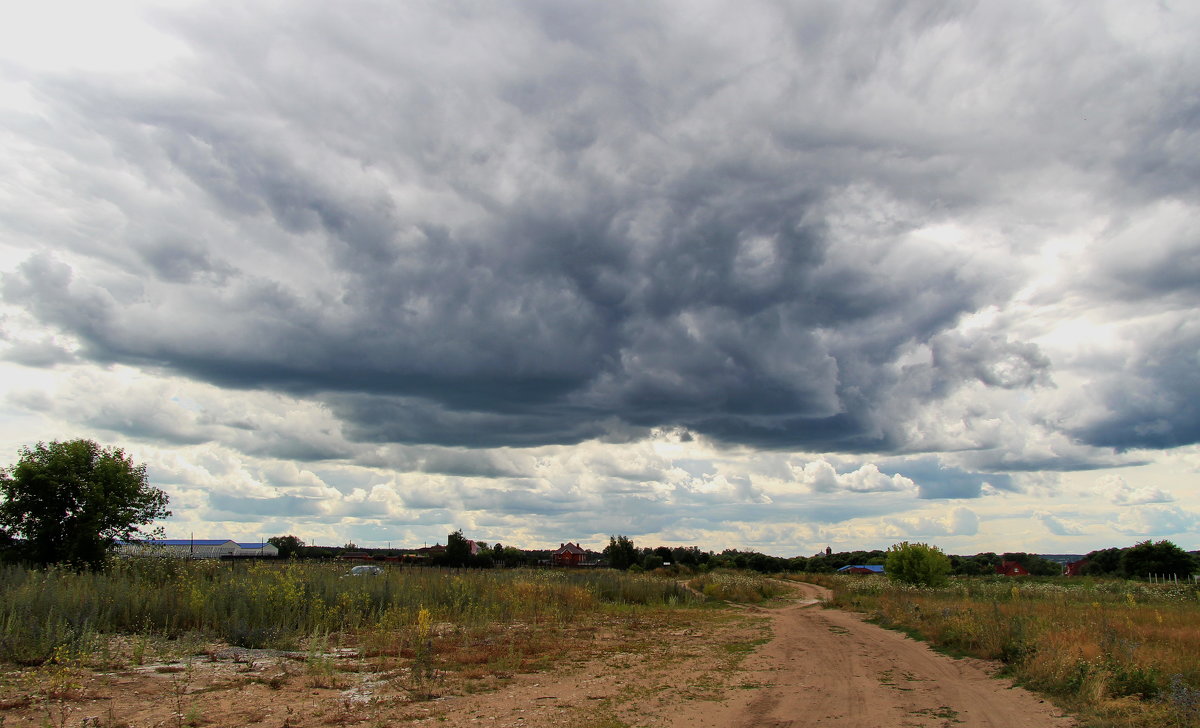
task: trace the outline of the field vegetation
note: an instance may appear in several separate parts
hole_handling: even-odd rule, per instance
[[[720,569],[697,575],[687,581],[687,586],[691,589],[707,598],[736,603],[754,603],[778,598],[789,590],[779,580],[767,578],[753,572]]]
[[[494,624],[571,624],[586,616],[632,608],[695,604],[700,598],[672,580],[606,570],[570,571],[395,569],[378,576],[347,577],[345,565],[305,563],[229,563],[150,558],[118,561],[108,571],[32,570],[13,566],[0,568],[0,660],[25,665],[42,664],[65,651],[75,654],[92,653],[103,635],[149,635],[171,639],[187,635],[241,647],[295,650],[314,635],[340,635],[339,639],[379,642],[378,634],[417,634],[422,610],[433,623],[451,624],[461,632],[485,631]]]
[[[828,586],[835,594],[829,605],[865,612],[877,623],[909,632],[950,652],[1003,661],[1006,672],[1020,684],[1049,695],[1094,727],[1176,727],[1200,725],[1200,600],[1200,589],[1193,584],[1152,584],[1110,579],[1016,579],[1000,577],[956,578],[943,588],[917,587],[874,576],[804,575],[802,579]]]
[[[638,574],[611,570],[450,569],[394,566],[375,576],[349,576],[346,564],[306,562],[231,562],[138,558],[116,560],[104,571],[0,567],[0,708],[38,714],[55,726],[99,695],[113,693],[112,677],[153,672],[175,687],[167,692],[176,725],[198,725],[223,690],[243,691],[258,685],[263,706],[284,690],[324,690],[340,694],[337,720],[349,724],[363,718],[362,711],[420,710],[430,697],[492,690],[520,673],[530,673],[612,655],[622,657],[663,650],[665,635],[720,632],[749,619],[735,612],[707,608],[725,601],[756,602],[778,594],[779,583],[759,575],[719,571],[701,576],[692,588],[678,568]],[[197,667],[233,660],[239,670],[214,683],[210,666],[202,688]],[[125,726],[152,721],[145,713],[134,722],[118,712],[96,726]],[[350,705],[344,691],[365,685],[371,699]],[[687,641],[670,649],[695,650]]]

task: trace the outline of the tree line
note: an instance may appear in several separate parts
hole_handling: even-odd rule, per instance
[[[832,573],[845,566],[860,565],[886,565],[893,550],[860,550],[820,554],[809,557],[776,557],[753,551],[729,549],[719,552],[703,551],[697,547],[670,547],[638,548],[631,538],[621,535],[613,535],[603,553],[609,567],[620,569],[640,568],[648,570],[668,564],[690,567],[749,569],[763,573],[795,572]],[[1083,574],[1126,578],[1143,578],[1148,574],[1177,574],[1181,579],[1200,572],[1200,555],[1190,554],[1168,540],[1144,541],[1129,547],[1098,550],[1084,556]],[[946,555],[945,573],[954,576],[978,576],[994,574],[1002,562],[1016,562],[1034,576],[1055,576],[1063,574],[1064,564],[1039,555],[1023,552],[986,552],[968,556]]]

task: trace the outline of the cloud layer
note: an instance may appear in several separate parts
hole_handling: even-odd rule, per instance
[[[223,3],[138,9],[138,33],[161,39],[138,71],[51,68],[31,56],[11,55],[0,68],[7,88],[0,162],[17,182],[0,187],[5,359],[51,378],[7,394],[13,418],[34,414],[170,448],[220,447],[235,458],[338,464],[354,485],[254,475],[278,484],[281,499],[211,495],[220,517],[321,513],[332,522],[376,502],[402,520],[424,510],[553,516],[613,505],[604,530],[688,530],[655,508],[719,494],[751,524],[771,520],[759,506],[803,496],[789,518],[820,523],[824,494],[895,497],[894,511],[921,509],[921,501],[1035,493],[1054,473],[1148,462],[1158,450],[1194,446],[1200,438],[1197,204],[1200,61],[1191,50],[1199,18],[1188,6],[1134,11],[1114,2],[1045,7],[905,3],[887,8],[785,3],[573,6],[538,1],[514,6],[426,3],[391,9],[358,4],[294,3],[280,9]],[[719,475],[702,486],[670,457],[632,479],[571,459],[570,450],[629,452],[666,434]],[[978,515],[960,510],[877,523],[880,533],[979,534]],[[1133,507],[1169,501],[1156,484],[1113,489],[1112,504]],[[526,464],[545,453],[573,482],[542,478]],[[755,477],[749,453],[778,454],[780,473]],[[1031,517],[1059,535],[1072,531],[1045,510]],[[432,472],[451,479],[429,490],[405,479]],[[726,473],[711,464],[733,448],[744,460]]]

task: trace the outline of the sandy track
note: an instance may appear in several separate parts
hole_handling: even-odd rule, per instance
[[[689,706],[674,717],[670,726],[700,726],[782,728],[790,726],[836,726],[840,728],[878,728],[884,726],[991,728],[1065,728],[1076,723],[1031,693],[989,676],[988,663],[974,660],[956,660],[930,650],[925,644],[865,622],[857,615],[813,606],[815,600],[827,595],[822,588],[801,583],[798,587],[801,601],[770,611],[773,638],[744,663],[748,680],[761,686],[716,705]]]

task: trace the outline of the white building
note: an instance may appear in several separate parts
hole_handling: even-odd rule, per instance
[[[238,543],[228,539],[154,539],[136,543],[118,542],[117,554],[132,555],[168,556],[182,558],[211,559],[226,557],[248,557],[252,556],[277,557],[279,552],[275,546],[266,542]]]
[[[277,557],[279,554],[278,548],[272,544],[265,542],[254,542],[252,543],[240,542],[236,544],[238,548],[233,555],[238,556]]]

